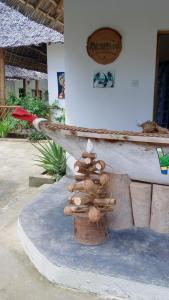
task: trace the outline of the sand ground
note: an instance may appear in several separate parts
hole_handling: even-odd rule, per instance
[[[42,190],[38,188],[30,188],[28,185],[28,181],[29,175],[33,175],[38,174],[40,170],[33,160],[36,150],[29,142],[18,141],[0,140],[0,223],[0,300],[83,300],[94,300],[99,299],[92,295],[81,294],[76,291],[67,290],[60,288],[56,285],[50,283],[38,273],[25,254],[23,250],[17,235],[17,222],[18,216],[23,207],[33,199]]]

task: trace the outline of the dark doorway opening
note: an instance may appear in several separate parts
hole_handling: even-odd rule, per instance
[[[169,31],[165,32],[159,32],[158,34],[157,55],[156,74],[155,95],[154,115],[154,119],[157,123],[159,125],[166,128],[169,128]]]

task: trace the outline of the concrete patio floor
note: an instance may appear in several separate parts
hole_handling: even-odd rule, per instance
[[[72,300],[94,300],[99,299],[92,295],[80,294],[79,292],[62,289],[55,285],[50,283],[38,273],[24,252],[17,235],[17,220],[22,208],[32,200],[40,191],[40,189],[28,187],[28,176],[39,172],[39,167],[35,166],[33,160],[33,156],[36,152],[35,148],[28,142],[10,141],[4,141],[0,140],[0,160],[1,164],[0,181],[0,262],[0,300]]]

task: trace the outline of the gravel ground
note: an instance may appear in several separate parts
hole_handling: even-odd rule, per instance
[[[74,291],[62,289],[55,285],[50,283],[37,272],[25,254],[19,241],[17,235],[17,222],[18,216],[22,208],[34,198],[41,190],[37,188],[30,188],[28,185],[28,181],[29,175],[38,174],[40,170],[37,166],[34,165],[33,158],[36,153],[36,149],[28,142],[18,141],[0,140],[0,160],[1,164],[0,181],[0,264],[0,300],[72,300],[94,300],[99,299],[92,295],[87,295]]]

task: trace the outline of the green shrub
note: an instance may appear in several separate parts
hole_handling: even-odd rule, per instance
[[[43,100],[39,98],[35,97],[25,96],[27,97],[17,98],[16,96],[12,95],[7,99],[7,105],[21,106],[22,107],[27,110],[31,113],[41,117],[47,117],[49,114],[49,109],[47,105],[48,104],[45,104]]]
[[[34,145],[38,150],[40,153],[40,155],[37,155],[37,160],[36,158],[37,164],[37,165],[41,166],[47,173],[55,177],[56,180],[58,180],[63,176],[65,175],[66,171],[66,152],[63,150],[64,149],[52,141],[49,141],[45,144]]]
[[[5,120],[6,120],[10,123],[11,127],[11,131],[13,131],[25,129],[29,129],[30,127],[29,123],[27,121],[23,121],[18,119],[13,118],[11,115],[8,115]]]
[[[0,137],[3,138],[8,136],[8,135],[11,131],[11,125],[9,121],[7,120],[2,120],[4,121],[0,121]]]
[[[28,139],[32,142],[36,142],[40,140],[46,140],[47,138],[43,133],[39,132],[35,129],[32,129],[30,133],[28,135]]]
[[[60,108],[60,113],[58,117],[56,117],[56,121],[61,123],[65,124],[65,109],[64,108]]]

